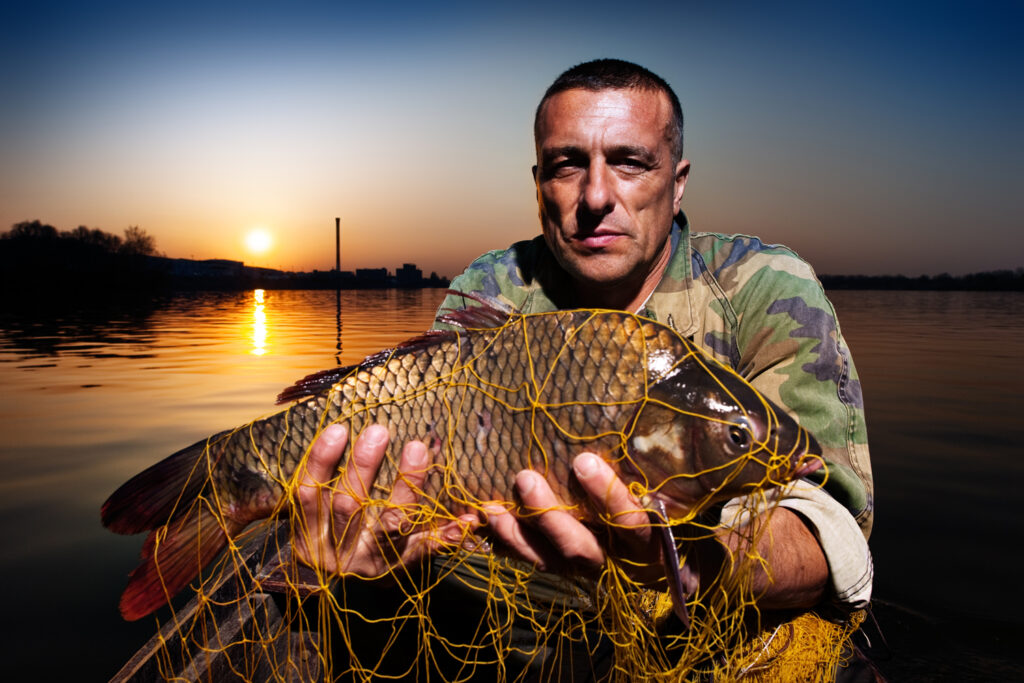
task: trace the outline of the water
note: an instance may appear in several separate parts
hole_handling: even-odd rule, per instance
[[[1024,432],[1019,412],[1024,408],[1024,295],[1015,293],[932,292],[836,292],[831,295],[863,382],[876,491],[876,525],[871,539],[876,561],[876,594],[933,613],[950,612],[1024,623],[1024,601],[1013,587],[1019,575],[1017,542],[1024,538],[1024,517],[1018,505],[1024,476]]]
[[[271,411],[277,392],[311,371],[355,362],[428,328],[443,291],[267,291],[260,300],[255,293],[202,293],[110,308],[0,311],[0,434],[0,458],[5,474],[0,484],[0,524],[6,544],[0,558],[6,625],[0,646],[8,671],[31,671],[34,680],[106,680],[154,631],[151,619],[128,625],[117,614],[117,600],[140,549],[141,537],[120,537],[99,526],[99,505],[118,485],[159,458],[212,433]],[[1024,467],[1018,414],[1024,393],[1024,295],[995,293],[837,292],[832,296],[863,381],[876,483],[877,519],[872,541],[877,573],[876,595],[927,615],[1024,623],[1022,599],[1014,588],[1016,541],[1024,536],[1024,521],[1016,508]]]

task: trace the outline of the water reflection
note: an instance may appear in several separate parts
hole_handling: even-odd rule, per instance
[[[156,340],[152,332],[152,316],[162,307],[167,305],[166,299],[154,298],[123,302],[115,309],[108,308],[103,301],[89,301],[85,306],[81,301],[51,302],[33,307],[8,306],[6,300],[0,308],[0,348],[16,354],[3,360],[17,360],[20,368],[31,368],[32,364],[21,364],[21,361],[43,358],[50,359],[60,356],[73,356],[91,358],[103,358],[112,355],[137,358],[148,358],[147,347]]]
[[[339,289],[334,291],[336,292],[336,349],[335,357],[337,365],[342,366],[342,318],[341,295],[341,290]]]
[[[264,300],[265,293],[263,289],[255,289],[254,294],[253,331],[253,345],[252,354],[258,356],[262,356],[267,353],[266,345],[267,335],[266,316]]]

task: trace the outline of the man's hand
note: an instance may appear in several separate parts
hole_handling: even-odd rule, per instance
[[[351,458],[337,474],[349,435],[346,426],[333,425],[326,428],[313,445],[295,495],[295,501],[306,523],[294,533],[293,544],[297,557],[304,563],[332,573],[353,573],[367,577],[383,576],[394,568],[415,563],[445,547],[461,544],[479,523],[475,516],[468,515],[443,525],[416,520],[419,500],[418,492],[426,478],[431,458],[425,445],[417,441],[408,442],[402,450],[398,477],[388,500],[371,500],[369,495],[385,455],[388,442],[388,430],[379,424],[367,427],[355,442]]]
[[[630,577],[642,584],[652,586],[665,576],[659,541],[648,514],[608,464],[595,454],[583,453],[573,460],[573,469],[580,483],[591,499],[593,507],[611,526],[608,535],[601,538],[565,510],[541,474],[528,470],[520,471],[515,480],[524,508],[547,511],[520,519],[499,505],[488,506],[488,528],[502,550],[519,559],[536,564],[540,569],[560,573],[597,576],[611,551]],[[765,566],[755,562],[752,589],[762,608],[799,608],[812,606],[821,600],[830,573],[821,547],[799,514],[783,507],[775,507],[755,522],[768,527],[757,536],[757,553],[767,560]],[[748,537],[723,528],[712,538],[698,542],[693,552],[694,568],[705,581],[713,580],[723,568],[727,571],[735,564],[729,557],[739,557],[750,550]]]
[[[608,536],[602,539],[568,512],[557,498],[543,476],[534,471],[525,470],[517,474],[516,485],[524,509],[544,511],[521,520],[499,505],[487,506],[488,526],[503,551],[522,560],[536,564],[542,570],[595,577],[600,573],[610,551],[620,558],[628,558],[624,566],[632,578],[645,585],[653,583],[664,576],[660,543],[652,529],[649,516],[623,482],[603,459],[592,453],[582,453],[573,460],[573,472],[609,530]]]

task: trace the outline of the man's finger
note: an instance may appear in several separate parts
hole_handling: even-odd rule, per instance
[[[602,515],[610,526],[617,531],[617,535],[631,543],[642,545],[646,543],[650,536],[650,519],[648,513],[644,510],[625,484],[604,460],[592,453],[582,453],[573,460],[573,468],[578,481],[594,502],[596,510]]]
[[[553,547],[557,556],[561,562],[578,569],[596,569],[603,564],[605,557],[604,552],[594,534],[564,508],[543,476],[531,470],[525,470],[517,474],[516,483],[522,502],[526,507],[541,511],[533,523],[544,535]]]
[[[463,515],[434,529],[418,532],[411,536],[402,557],[403,563],[410,564],[437,553],[461,547],[464,550],[471,551],[482,550],[486,545],[474,533],[482,524],[477,514]]]
[[[394,485],[390,499],[394,505],[409,505],[418,502],[418,493],[424,482],[428,473],[429,455],[426,447],[421,441],[411,441],[404,446],[401,457],[398,476]]]
[[[300,486],[318,486],[326,483],[336,476],[338,465],[344,451],[348,436],[347,426],[340,424],[333,424],[325,428],[312,445],[300,482]]]
[[[379,517],[382,532],[390,533],[397,530],[404,534],[410,533],[416,520],[410,517],[416,513],[416,506],[420,501],[419,493],[427,475],[429,462],[429,455],[425,445],[418,441],[410,441],[403,448],[398,473],[387,506]]]
[[[526,562],[536,564],[539,568],[544,569],[546,565],[535,543],[526,539],[521,522],[509,511],[503,506],[496,504],[492,504],[484,506],[484,511],[487,517],[486,523],[491,536],[496,542],[500,543],[503,553],[510,555]]]
[[[300,522],[294,528],[295,549],[300,560],[313,566],[334,568],[331,550],[333,545],[326,541],[330,532],[328,507],[325,485],[336,476],[338,465],[348,440],[348,427],[336,424],[327,427],[318,437],[312,446],[296,492],[296,499],[299,506]]]
[[[389,436],[387,429],[380,425],[370,425],[360,434],[355,443],[350,461],[346,464],[339,497],[350,497],[358,501],[367,498],[375,480],[381,464],[385,455]]]

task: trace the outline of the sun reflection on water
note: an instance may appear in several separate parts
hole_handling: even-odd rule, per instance
[[[267,336],[266,319],[266,315],[264,303],[264,295],[265,293],[263,289],[255,289],[254,294],[253,331],[252,339],[253,343],[252,355],[261,356],[267,354],[266,341]]]

